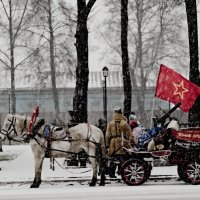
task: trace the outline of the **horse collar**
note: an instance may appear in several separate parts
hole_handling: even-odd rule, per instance
[[[39,119],[34,125],[33,123],[32,132],[33,136],[34,135],[38,134],[39,129],[45,124],[45,120],[43,119]]]

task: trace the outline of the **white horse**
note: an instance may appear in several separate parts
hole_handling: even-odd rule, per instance
[[[89,184],[91,186],[95,186],[97,181],[98,164],[100,164],[100,169],[104,168],[103,164],[105,160],[105,145],[103,133],[100,129],[93,125],[85,123],[82,123],[76,126],[69,128],[67,131],[63,129],[58,131],[58,127],[51,126],[50,136],[51,145],[45,137],[44,135],[48,127],[48,130],[50,126],[44,124],[44,121],[37,119],[30,134],[28,131],[28,128],[31,121],[30,117],[8,114],[5,119],[3,126],[0,133],[0,137],[3,141],[7,138],[10,140],[20,140],[24,141],[28,138],[30,138],[30,142],[35,162],[35,175],[34,180],[31,186],[33,188],[38,188],[41,182],[41,174],[43,161],[48,151],[49,158],[68,157],[74,154],[79,152],[82,148],[85,151],[91,164],[93,169],[93,173],[92,180]],[[101,176],[101,180],[99,185],[105,185],[105,176],[103,170],[102,171]]]

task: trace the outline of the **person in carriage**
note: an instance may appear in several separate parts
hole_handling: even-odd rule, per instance
[[[106,134],[106,145],[108,156],[109,157],[118,160],[123,160],[125,155],[125,149],[122,147],[128,148],[133,145],[135,144],[134,135],[133,137],[132,132],[127,119],[122,113],[122,111],[120,107],[115,107],[114,109],[114,113],[112,121],[109,122],[107,127]],[[111,160],[109,167],[109,175],[111,178],[115,178],[115,172],[117,165],[113,162]],[[120,171],[120,167],[118,164],[118,171]]]
[[[135,116],[135,112],[132,111],[129,116],[129,124],[130,126],[132,131],[137,127],[140,125],[139,120],[138,122],[136,115]]]

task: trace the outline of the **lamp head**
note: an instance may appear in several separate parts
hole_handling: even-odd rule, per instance
[[[103,76],[106,77],[108,76],[108,69],[105,65],[102,70],[103,72]]]

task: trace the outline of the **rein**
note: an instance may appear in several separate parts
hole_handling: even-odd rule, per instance
[[[84,172],[78,172],[80,173],[76,172],[76,173],[69,170],[65,168],[54,158],[53,159],[57,164],[58,166],[64,170],[74,174],[79,174],[86,173],[93,170],[93,169],[82,171]]]
[[[44,147],[44,143],[43,145],[35,136],[31,139],[34,139],[37,143],[39,145],[43,148],[47,150],[48,151],[55,151],[65,153],[72,154],[76,155],[77,153],[69,151],[60,150],[60,149],[49,148],[45,146]],[[69,141],[67,142],[76,141],[81,141],[79,140],[60,140],[63,141]],[[87,157],[91,157],[96,158],[96,156],[90,155],[87,154]]]

